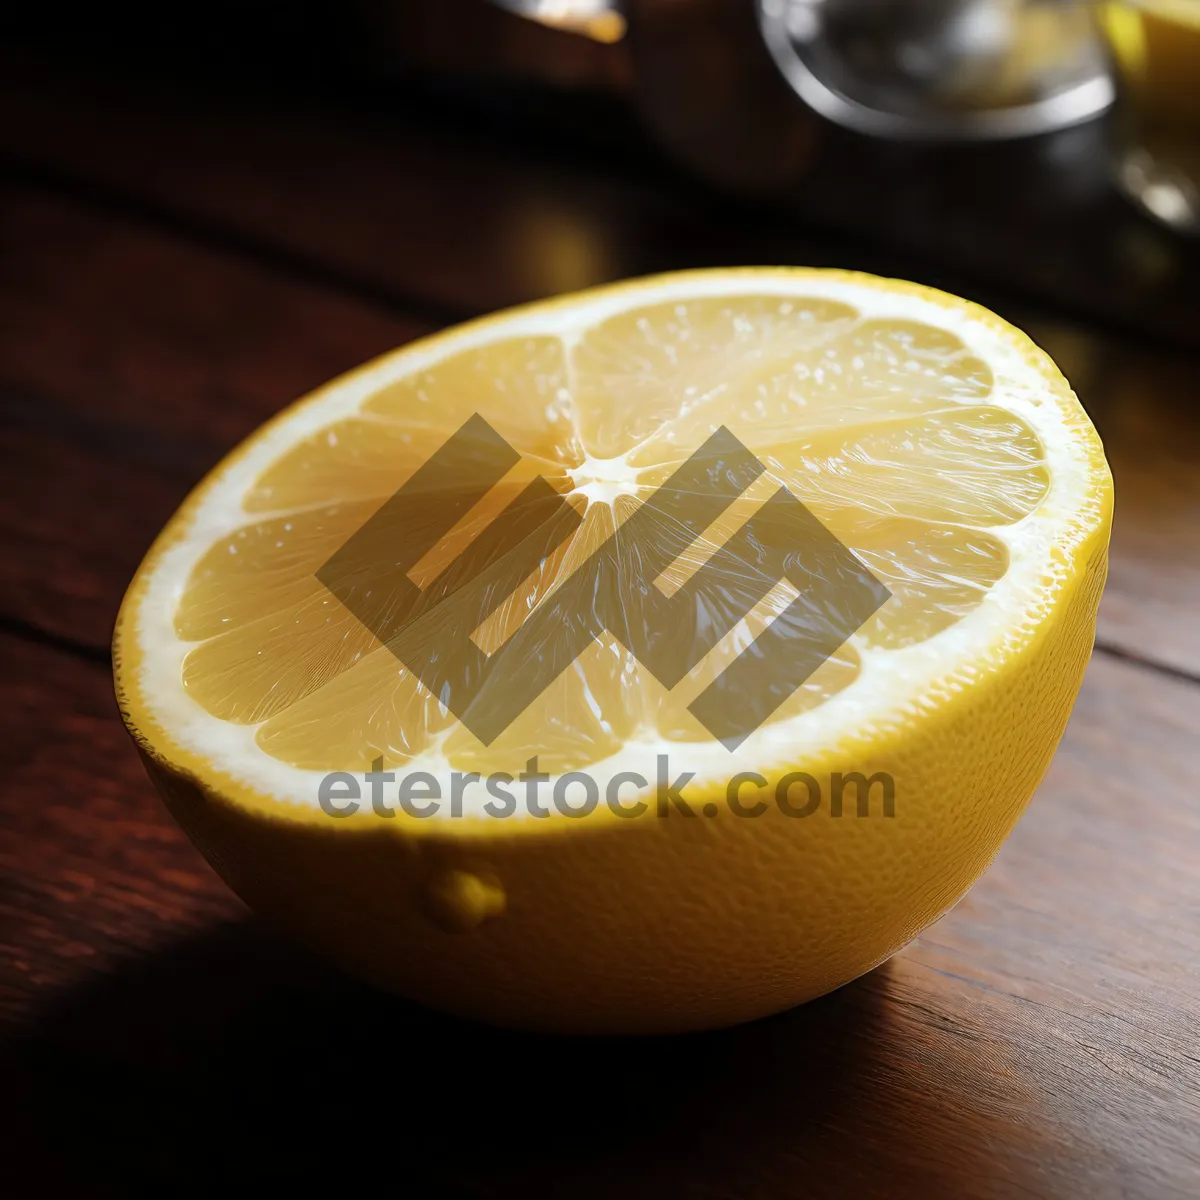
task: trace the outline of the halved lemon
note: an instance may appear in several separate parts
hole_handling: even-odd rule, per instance
[[[181,507],[146,557],[123,603],[115,634],[116,689],[128,726],[167,805],[220,874],[249,904],[353,972],[419,1001],[499,1023],[557,1030],[654,1032],[712,1027],[764,1015],[829,991],[879,964],[955,903],[980,875],[1027,804],[1058,743],[1088,659],[1105,571],[1112,501],[1110,476],[1096,432],[1054,364],[1020,332],[976,305],[919,286],[840,272],[765,269],[682,273],[620,284],[498,314],[400,349],[332,383],[283,412],[224,460]],[[316,576],[455,431],[477,415],[518,452],[519,462],[433,544],[407,578],[424,588],[488,531],[503,507],[538,475],[567,500],[579,526],[538,561],[504,601],[455,608],[434,634],[496,652],[715,430],[728,430],[763,464],[762,478],[650,585],[673,594],[774,490],[784,486],[886,586],[891,597],[732,751],[694,717],[690,704],[798,596],[796,587],[773,589],[672,689],[659,682],[611,635],[603,632],[486,746]],[[381,544],[359,564],[362,593],[386,612],[388,552]],[[695,605],[673,631],[686,641],[712,618]],[[498,803],[487,782],[508,775],[515,804]],[[453,501],[434,491],[416,521]],[[536,654],[562,654],[553,630]]]

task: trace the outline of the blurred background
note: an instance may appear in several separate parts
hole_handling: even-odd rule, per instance
[[[149,8],[120,3],[79,10],[49,3],[8,14],[9,148],[36,156],[59,137],[77,143],[73,161],[128,153],[131,136],[153,158],[155,138],[222,137],[223,155],[290,173],[297,185],[272,232],[281,248],[305,251],[304,221],[317,222],[339,186],[356,194],[335,220],[362,225],[326,235],[343,246],[341,265],[380,287],[398,287],[397,259],[413,252],[414,217],[459,228],[437,299],[455,313],[667,267],[732,262],[832,262],[912,275],[958,288],[996,288],[1192,345],[1200,335],[1196,248],[1171,232],[1197,225],[1196,131],[1200,122],[1200,5],[1194,0],[1122,0],[1094,5],[1065,0],[348,0],[334,5],[219,1]],[[207,218],[243,223],[242,201],[214,197],[215,182],[159,178],[149,163],[140,186]],[[411,210],[433,178],[423,159],[432,136],[449,134],[473,161],[471,178],[418,214]],[[453,256],[505,256],[503,287],[471,292],[450,279]],[[86,99],[87,117],[61,91],[64,63],[76,97]],[[271,107],[287,103],[289,118],[269,135]],[[55,71],[55,86],[39,96],[39,68]],[[156,172],[179,175],[178,149]],[[368,141],[379,157],[367,167]]]

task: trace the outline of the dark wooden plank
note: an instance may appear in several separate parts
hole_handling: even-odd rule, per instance
[[[768,1021],[717,1035],[653,1041],[582,1042],[508,1035],[444,1020],[356,986],[247,921],[158,806],[115,714],[106,671],[0,636],[0,693],[9,722],[10,774],[0,805],[0,866],[9,882],[0,899],[9,1092],[22,1098],[20,1137],[6,1157],[7,1179],[73,1177],[74,1194],[209,1193],[228,1175],[250,1182],[358,1181],[382,1170],[424,1193],[469,1196],[667,1196],[778,1200],[793,1196],[1190,1197],[1200,1180],[1200,812],[1191,799],[1200,781],[1192,748],[1200,734],[1200,689],[1102,658],[1094,659],[1061,750],[1037,798],[989,873],[954,911],[887,966],[829,998]]]
[[[6,880],[0,898],[4,969],[0,1013],[8,1023],[29,1015],[33,1001],[126,953],[144,949],[240,911],[240,907],[164,813],[122,728],[107,669],[0,633],[0,693],[4,697],[9,768],[1,806],[0,875]]]
[[[370,305],[331,290],[285,278],[244,258],[141,227],[137,222],[95,216],[79,205],[22,188],[0,188],[0,387],[8,410],[51,408],[58,415],[41,418],[32,410],[29,421],[55,422],[69,438],[68,410],[91,422],[121,425],[127,439],[167,430],[177,441],[195,444],[198,459],[233,444],[279,408],[338,373],[429,330],[430,323]],[[96,430],[90,428],[82,440],[93,441]]]
[[[1143,350],[1081,329],[1034,321],[1027,330],[1055,359],[1076,390],[1100,432],[1113,473],[1116,498],[1108,581],[1101,606],[1097,638],[1105,646],[1200,677],[1200,623],[1195,620],[1200,589],[1200,475],[1194,466],[1200,459],[1200,359]]]
[[[160,53],[115,46],[119,69],[89,53],[65,58],[57,41],[55,58],[10,53],[0,60],[0,148],[13,162],[163,206],[170,212],[336,268],[368,287],[403,290],[472,312],[608,279],[680,266],[762,261],[837,265],[911,277],[978,297],[1010,294],[1193,348],[1200,345],[1200,258],[1184,243],[1140,216],[1113,189],[1103,126],[1092,125],[1018,143],[938,150],[863,138],[820,123],[808,169],[780,195],[742,199],[712,189],[676,167],[620,98],[603,108],[553,90],[513,92],[452,76],[440,86],[365,85],[354,65],[273,91],[253,84],[269,66],[217,82],[180,45],[177,66],[164,76]],[[643,64],[694,90],[692,108],[703,98],[704,59],[722,33],[713,26],[662,31]],[[385,53],[412,67],[420,39],[396,37]],[[686,124],[687,97],[675,99],[675,124]],[[718,130],[699,144],[720,158]],[[663,103],[662,90],[647,85],[633,92]],[[546,75],[530,61],[530,80]]]
[[[4,549],[1,615],[100,653],[108,646],[121,596],[146,549],[190,487],[203,473],[203,465],[140,466],[79,446],[26,431],[0,428],[0,451],[9,467],[0,472],[0,543]]]
[[[11,188],[0,193],[0,416],[6,468],[0,475],[0,531],[5,541],[3,616],[19,618],[59,636],[98,646],[107,644],[120,595],[146,548],[192,485],[237,441],[287,402],[364,360],[429,330],[428,323],[392,314],[324,289],[295,283],[251,263],[119,221],[91,216],[76,206]]]
[[[647,187],[612,180],[599,161],[589,171],[550,161],[517,162],[482,136],[461,149],[420,127],[419,114],[372,119],[370,115],[171,89],[149,93],[115,79],[65,81],[21,60],[4,60],[12,70],[0,71],[0,146],[23,162],[59,168],[106,186],[115,199],[149,200],[180,217],[338,270],[367,289],[411,294],[465,315],[599,282],[668,267],[701,252],[705,261],[735,261],[745,250],[745,235],[717,230],[690,213],[688,204]]]

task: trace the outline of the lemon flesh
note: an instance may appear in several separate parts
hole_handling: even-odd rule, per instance
[[[1018,332],[976,306],[915,286],[832,272],[699,272],[626,284],[496,316],[402,350],[322,389],[255,435],[206,481],[162,534],[132,585],[116,629],[117,687],[128,722],[170,807],[233,887],[358,974],[455,1011],[536,1027],[645,1030],[704,1027],[763,1014],[828,990],[880,962],[954,902],[980,873],[1027,802],[1061,734],[1087,658],[1106,561],[1112,485],[1095,432],[1054,366]],[[580,513],[581,526],[500,605],[465,617],[477,645],[496,650],[712,432],[726,427],[766,466],[764,477],[656,581],[667,594],[687,579],[782,484],[886,584],[892,598],[731,755],[687,707],[796,595],[777,588],[674,689],[663,688],[613,636],[603,634],[489,745],[482,745],[318,580],[315,573],[467,419],[478,413],[521,454],[521,462],[413,570],[422,587],[464,552],[529,480],[540,474]],[[533,754],[550,774],[586,769],[600,782],[633,768],[652,780],[661,753],[696,775],[695,797],[721,811],[716,821],[535,818],[487,819],[478,788],[462,818],[329,820],[316,803],[324,773],[371,769],[518,773]],[[725,780],[750,769],[773,783],[789,772],[891,774],[896,816],[735,819],[726,807]]]

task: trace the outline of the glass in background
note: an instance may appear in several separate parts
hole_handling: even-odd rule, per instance
[[[1117,172],[1122,189],[1143,209],[1172,228],[1200,235],[1200,0],[1104,0],[1099,6],[1100,19],[1112,52],[1119,85]]]

